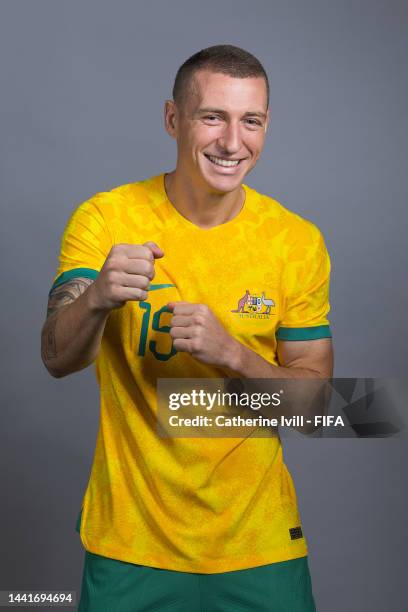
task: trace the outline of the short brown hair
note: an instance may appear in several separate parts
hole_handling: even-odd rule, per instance
[[[181,65],[177,72],[173,88],[173,99],[181,110],[188,95],[192,82],[195,71],[207,69],[217,73],[222,73],[236,78],[259,77],[263,77],[265,81],[267,94],[267,109],[269,106],[269,82],[266,72],[258,59],[246,50],[232,45],[223,44],[209,47],[201,50],[190,57]]]

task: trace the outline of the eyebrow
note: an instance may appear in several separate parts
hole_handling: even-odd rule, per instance
[[[225,110],[205,107],[206,108],[200,108],[197,110],[197,114],[201,114],[205,112],[217,113],[219,114],[226,115],[228,114]],[[243,115],[246,116],[255,116],[260,117],[264,119],[266,119],[266,114],[262,112],[256,111],[248,111]]]

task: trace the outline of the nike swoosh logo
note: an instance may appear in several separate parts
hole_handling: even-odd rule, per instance
[[[148,291],[152,291],[157,290],[168,288],[175,288],[177,287],[173,284],[153,284],[149,287]]]

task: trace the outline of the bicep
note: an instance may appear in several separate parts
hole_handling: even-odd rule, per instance
[[[92,278],[78,277],[77,278],[73,278],[66,282],[51,289],[48,300],[47,311],[47,318],[54,313],[63,307],[68,305],[76,300],[94,281]]]
[[[279,365],[288,368],[304,368],[316,372],[316,376],[324,378],[331,378],[333,373],[333,350],[331,338],[323,338],[319,339],[302,341],[288,341],[278,340],[277,345],[277,355]]]

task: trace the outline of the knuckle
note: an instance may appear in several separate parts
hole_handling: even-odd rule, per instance
[[[118,243],[113,246],[110,252],[110,253],[114,254],[121,253],[125,250],[126,245],[123,243]]]
[[[106,276],[107,283],[110,284],[110,285],[115,283],[117,279],[117,274],[116,269],[112,268],[108,268]]]
[[[114,269],[115,265],[114,260],[114,256],[109,256],[105,262],[104,267],[104,272],[106,272],[106,273],[113,269]]]
[[[116,253],[113,257],[111,257],[107,263],[107,267],[108,271],[114,271],[122,269],[125,259],[121,254]]]
[[[143,276],[142,287],[145,291],[146,290],[148,289],[150,284],[150,280],[148,278],[144,277]]]
[[[140,300],[145,298],[146,297],[146,293],[143,289],[139,288],[136,288],[135,290],[136,298]]]
[[[148,262],[143,262],[143,268],[145,275],[146,275],[150,278],[153,278],[154,276],[154,268],[152,264]]]
[[[128,264],[129,260],[128,255],[127,257],[126,253],[120,253],[118,257],[117,255],[116,262],[117,269],[124,270]]]
[[[140,245],[141,251],[143,255],[146,259],[153,260],[153,254],[151,250],[148,247],[144,245]]]
[[[146,291],[148,289],[149,285],[149,280],[146,276],[142,274],[138,274],[134,279],[134,285],[135,289],[137,289]]]

